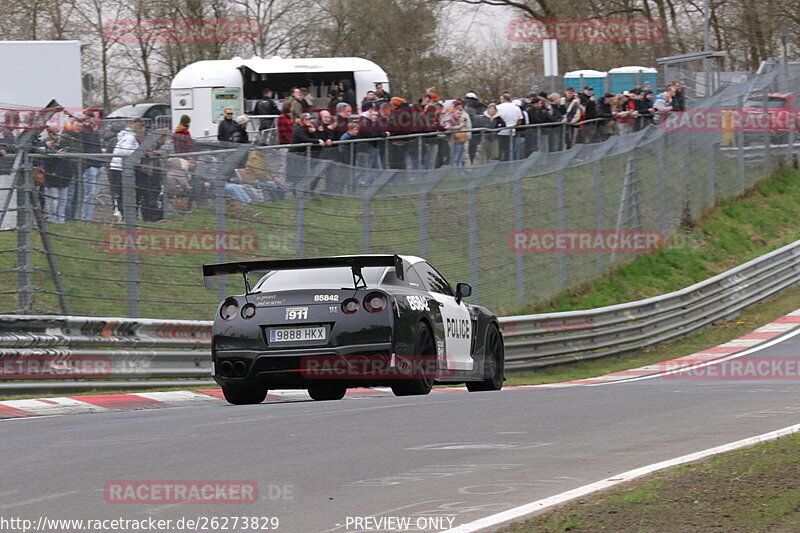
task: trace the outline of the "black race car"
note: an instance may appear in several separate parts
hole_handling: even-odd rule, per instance
[[[289,260],[261,260],[205,265],[203,269],[207,282],[212,275],[243,274],[246,294],[225,298],[214,319],[212,353],[214,377],[230,404],[261,403],[270,389],[305,388],[314,400],[341,400],[348,387],[389,386],[397,396],[427,394],[435,383],[465,383],[470,391],[500,390],[504,380],[504,345],[496,316],[484,307],[469,305],[462,300],[472,292],[469,284],[459,283],[455,290],[428,262],[416,257],[392,255],[365,255]],[[251,289],[248,273],[261,272],[260,280]]]

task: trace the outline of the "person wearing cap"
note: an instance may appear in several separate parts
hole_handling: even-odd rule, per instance
[[[228,141],[235,143],[248,143],[249,139],[246,127],[249,121],[248,116],[242,115],[237,117],[235,123],[235,127],[229,136]]]
[[[628,91],[624,91],[621,96],[618,96],[618,99],[621,111],[621,117],[619,120],[619,133],[622,134],[638,131],[637,124],[639,122],[637,104],[634,94]]]
[[[173,133],[173,145],[175,153],[184,153],[193,151],[193,144],[189,128],[191,120],[189,115],[183,114],[180,118],[179,124],[175,129]]]
[[[666,114],[673,110],[672,103],[672,93],[668,90],[663,91],[665,92],[659,94],[654,99],[653,110],[654,108],[653,123],[654,125],[658,125],[663,119],[665,114]]]
[[[487,106],[480,100],[475,92],[468,92],[463,99],[465,110],[468,114],[475,115],[479,115],[485,112]]]
[[[486,105],[482,103],[474,92],[468,92],[461,101],[464,109],[464,115],[468,123],[468,129],[474,128],[478,117],[484,113],[486,109]],[[470,161],[470,164],[474,164],[475,159],[481,139],[481,135],[470,133],[467,148],[467,155]]]

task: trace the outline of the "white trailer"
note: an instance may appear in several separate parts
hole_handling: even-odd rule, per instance
[[[385,90],[389,91],[388,76],[378,65],[371,61],[355,57],[333,58],[285,58],[275,57],[267,59],[256,57],[247,60],[235,57],[229,60],[209,60],[196,62],[187,66],[176,75],[171,84],[171,103],[173,124],[178,124],[181,115],[187,114],[191,119],[190,132],[194,138],[215,138],[224,107],[232,106],[237,115],[251,111],[256,101],[261,98],[264,87],[272,89],[276,99],[281,100],[287,97],[292,86],[307,87],[311,95],[316,101],[315,107],[327,106],[329,92],[334,91],[341,80],[349,80],[355,92],[357,102],[361,101],[369,90],[374,90],[376,83],[382,83]]]
[[[3,74],[0,84],[0,108],[42,108],[54,99],[63,107],[79,111],[83,107],[80,41],[0,41],[0,70]]]

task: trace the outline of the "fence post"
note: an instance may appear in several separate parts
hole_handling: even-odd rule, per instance
[[[296,189],[295,195],[296,193],[295,234],[295,256],[298,258],[304,258],[304,253],[305,212],[305,194],[302,192]]]
[[[764,169],[765,175],[769,175],[772,171],[771,158],[771,144],[772,140],[771,138],[772,134],[771,127],[765,129],[764,140]],[[763,104],[764,113],[768,114],[769,108],[769,91],[764,89]],[[770,120],[769,115],[768,116],[767,120]]]
[[[593,177],[595,212],[595,229],[599,231],[603,229],[603,208],[602,185],[602,167],[601,162],[598,160],[592,164],[593,170]],[[602,272],[604,269],[604,254],[601,252],[597,252],[596,257],[599,271]]]
[[[468,199],[469,211],[468,217],[469,247],[470,273],[470,283],[473,287],[472,298],[474,303],[478,305],[480,296],[479,287],[478,246],[477,197],[477,189],[478,185],[482,179],[482,177],[472,181],[468,193],[469,201]]]
[[[741,127],[737,128],[737,142],[738,148],[737,157],[739,177],[739,193],[744,192],[745,188],[745,173],[744,150],[744,133]],[[744,95],[739,95],[737,104],[739,121],[740,121],[743,114],[744,102]]]
[[[150,133],[132,154],[123,158],[122,183],[122,193],[123,215],[127,233],[131,236],[137,229],[137,206],[135,176],[135,166],[157,142],[161,134]],[[128,312],[129,317],[135,318],[140,316],[140,283],[138,266],[139,262],[138,253],[134,245],[128,252],[127,284]]]
[[[428,203],[428,193],[426,189],[419,195],[418,217],[419,227],[420,249],[420,257],[426,258],[428,253],[428,221],[427,217]]]
[[[658,137],[658,141],[655,144],[655,152],[657,167],[657,223],[663,237],[665,238],[668,230],[667,226],[666,211],[666,181],[664,159],[664,152],[666,149],[668,133],[663,133]]]
[[[796,138],[796,134],[797,126],[792,126],[792,124],[798,124],[796,119],[798,111],[798,91],[800,91],[800,87],[794,89],[793,94],[796,95],[792,99],[791,115],[789,123],[790,125],[787,137],[787,163],[790,167],[797,168],[794,158],[794,145]],[[787,73],[787,87],[789,84],[788,65],[786,65]]]
[[[523,176],[519,173],[514,182],[514,226],[517,231],[523,231],[523,195],[521,183]],[[515,262],[517,282],[517,293],[519,302],[521,305],[525,304],[526,292],[525,288],[526,284],[525,282],[524,257],[522,252],[515,251]]]
[[[236,168],[241,168],[241,165],[246,163],[247,158],[251,145],[247,144],[243,144],[236,148],[235,152],[223,159],[223,163],[219,166],[217,179],[214,186],[215,196],[215,222],[217,234],[220,235],[227,230],[227,207],[225,191],[225,186],[228,176],[232,175]],[[218,296],[220,301],[227,297],[227,277],[221,276],[217,286]],[[227,253],[223,250],[217,250],[216,259],[218,263],[223,263],[227,261]]]
[[[362,253],[370,253],[372,244],[371,241],[372,216],[371,207],[371,196],[365,196],[363,206],[362,244]]]
[[[370,253],[372,246],[371,238],[372,218],[371,203],[373,198],[385,184],[389,182],[396,172],[391,170],[384,170],[363,193],[363,214],[362,239],[362,245],[363,253]]]
[[[29,314],[32,309],[32,297],[33,293],[32,278],[33,267],[31,260],[32,207],[31,200],[33,190],[32,175],[32,164],[28,154],[24,152],[22,162],[17,171],[17,218],[18,279],[19,310],[23,314]],[[9,196],[13,193],[9,190]]]
[[[716,154],[718,145],[716,143],[712,142],[710,146],[708,161],[707,181],[708,191],[708,206],[713,206],[716,202]]]
[[[626,170],[629,177],[627,193],[628,197],[628,220],[627,229],[641,229],[641,215],[639,203],[638,178],[636,163],[636,150],[631,150],[629,153]]]
[[[564,171],[563,168],[557,171],[557,219],[558,231],[563,234],[566,229],[565,187],[564,180]],[[565,251],[559,251],[559,276],[562,289],[566,288],[568,283],[567,268],[567,259]]]

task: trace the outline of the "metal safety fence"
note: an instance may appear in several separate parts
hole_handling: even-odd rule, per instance
[[[0,159],[0,226],[0,264],[0,292],[7,296],[0,312],[100,316],[172,316],[187,319],[209,318],[220,298],[239,289],[221,284],[213,291],[203,286],[200,265],[236,259],[305,257],[359,253],[396,253],[424,256],[452,282],[470,282],[474,301],[506,314],[600,275],[653,249],[636,245],[635,236],[655,235],[662,247],[686,217],[695,217],[719,200],[738,194],[795,157],[795,130],[747,132],[730,128],[664,128],[661,123],[612,135],[621,122],[604,120],[575,125],[532,125],[509,137],[487,128],[474,129],[468,139],[447,132],[359,139],[334,143],[266,146],[209,142],[156,132],[142,135],[124,129],[114,139],[117,153],[81,150],[96,140],[89,133],[63,134],[59,140],[26,133],[15,139],[15,151]],[[799,88],[798,79],[778,68],[729,87],[696,105],[740,115],[755,102],[768,109],[770,92]],[[568,239],[586,230],[603,237],[631,236],[634,246],[539,246],[544,242]]]
[[[99,389],[124,389],[205,384],[209,382],[185,380],[211,377],[211,321],[197,321],[51,316],[0,316],[0,369],[7,380],[0,380],[0,393],[11,394]],[[506,367],[509,372],[532,371],[543,367],[633,352],[732,319],[745,308],[800,282],[800,240],[702,282],[675,292],[639,301],[596,309],[499,318],[505,342]],[[186,381],[158,381],[150,378],[181,379]]]

